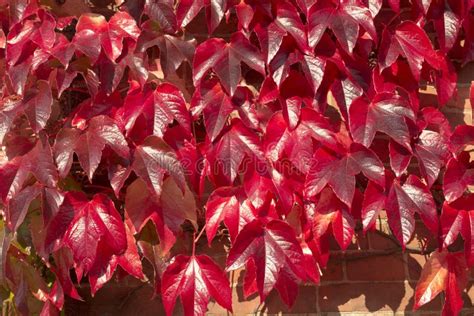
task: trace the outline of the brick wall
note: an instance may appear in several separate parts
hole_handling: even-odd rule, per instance
[[[435,300],[417,312],[412,313],[414,290],[427,256],[423,254],[425,249],[431,249],[437,245],[426,243],[431,238],[421,222],[417,222],[415,235],[407,247],[407,251],[403,253],[395,241],[386,236],[389,232],[386,218],[382,217],[377,223],[377,231],[368,233],[366,237],[359,231],[351,246],[343,253],[334,242],[331,258],[323,274],[320,286],[301,285],[296,303],[290,311],[283,303],[274,290],[262,304],[256,294],[245,301],[243,295],[242,285],[243,273],[237,271],[229,275],[233,288],[233,307],[236,315],[253,314],[295,314],[350,315],[439,315],[442,305],[442,295],[438,296]],[[90,292],[87,286],[80,289],[81,294],[86,298],[85,302],[67,300],[66,309],[68,315],[163,315],[164,311],[159,298],[152,299],[153,288],[129,277],[119,281],[112,281],[93,298],[87,296]],[[469,100],[469,88],[474,76],[474,64],[470,63],[459,72],[458,97],[442,109],[453,126],[463,122],[472,124],[472,106]],[[474,271],[473,271],[467,288],[463,294],[464,304],[462,315],[474,315]],[[210,249],[204,244],[197,250],[211,255],[222,267],[225,263],[225,250]],[[421,88],[422,104],[434,104],[436,98],[434,88],[429,86]],[[212,301],[209,305],[209,315],[227,315],[226,311]],[[181,316],[182,311],[179,302],[174,313]]]
[[[413,241],[408,245],[409,250],[405,253],[390,239],[374,231],[365,236],[359,234],[347,251],[343,252],[334,250],[328,265],[324,270],[320,285],[301,285],[296,302],[291,310],[286,307],[274,290],[262,304],[256,294],[244,300],[242,285],[243,270],[228,274],[232,287],[234,315],[278,314],[291,315],[306,314],[329,315],[422,315],[431,316],[440,315],[442,304],[442,295],[438,296],[435,300],[424,306],[417,312],[412,312],[414,290],[422,268],[427,259],[425,255],[418,253],[423,251],[423,244],[427,233],[420,222]],[[90,292],[87,286],[81,287],[80,292],[86,300],[82,302],[66,300],[66,315],[165,315],[159,298],[152,299],[153,288],[129,277],[119,281],[111,281],[92,298],[88,297]],[[473,270],[468,287],[463,296],[465,302],[462,315],[474,315],[474,272]],[[211,250],[202,244],[198,252],[210,254],[223,268],[225,260],[225,253]],[[227,315],[227,311],[212,301],[209,304],[209,315]],[[182,315],[182,309],[178,301],[174,315]],[[379,228],[387,230],[386,221],[382,219]]]
[[[343,252],[334,243],[330,261],[324,270],[320,285],[301,285],[296,302],[291,310],[286,307],[274,290],[262,304],[256,294],[246,300],[243,296],[242,284],[243,274],[239,271],[229,274],[232,286],[234,315],[259,314],[276,314],[361,315],[422,315],[431,316],[440,315],[443,296],[439,295],[434,301],[424,306],[418,312],[413,312],[413,300],[415,286],[427,257],[423,252],[437,245],[427,244],[429,234],[421,222],[417,222],[415,235],[404,254],[392,239],[385,235],[389,232],[386,218],[382,217],[377,224],[378,231],[369,233],[365,236],[359,231],[347,251]],[[91,299],[87,285],[83,285],[79,290],[86,301],[82,302],[66,299],[66,315],[165,315],[160,298],[151,299],[154,288],[128,276],[119,281],[111,281]],[[464,123],[472,124],[472,106],[469,101],[469,87],[474,78],[474,63],[469,63],[458,74],[458,97],[441,110],[448,118],[453,126]],[[474,271],[473,269],[467,288],[463,294],[464,304],[462,315],[474,315]],[[205,23],[199,18],[192,22],[188,29],[200,43],[208,37]],[[421,87],[421,105],[436,105],[436,90],[431,86]],[[199,252],[210,254],[223,268],[225,264],[225,251],[210,249],[204,244],[197,248]],[[227,311],[211,301],[209,305],[209,315],[228,315]],[[231,27],[221,25],[212,36],[227,38]],[[183,315],[179,301],[175,309],[175,315]]]

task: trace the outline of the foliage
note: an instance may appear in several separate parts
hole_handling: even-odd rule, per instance
[[[3,300],[12,302],[16,312],[23,314],[39,311],[44,315],[57,313],[64,307],[65,297],[81,299],[75,285],[88,281],[93,295],[115,275],[127,274],[153,285],[170,315],[179,295],[187,315],[205,313],[210,298],[232,312],[231,289],[225,272],[246,268],[244,287],[246,297],[257,292],[263,301],[274,288],[289,307],[295,302],[299,282],[317,282],[329,258],[329,241],[333,237],[344,251],[350,244],[358,225],[366,232],[375,228],[377,218],[385,211],[394,237],[404,250],[413,234],[419,217],[439,244],[424,267],[415,295],[415,310],[445,291],[444,315],[456,315],[462,307],[461,293],[467,281],[468,269],[474,265],[474,196],[468,190],[474,183],[474,169],[467,146],[474,144],[474,126],[463,125],[452,128],[440,109],[456,96],[457,70],[474,59],[474,18],[472,1],[444,0],[423,1],[373,0],[196,0],[155,0],[121,1],[104,15],[87,13],[74,17],[56,9],[65,1],[0,0],[0,140],[2,147],[0,194],[2,207],[0,279]],[[229,248],[225,268],[197,250],[195,244],[205,235],[210,246],[225,243]],[[435,86],[438,98],[431,105],[420,101],[419,87],[426,84]],[[464,239],[464,253],[454,251],[459,234]],[[155,271],[144,271],[143,261],[148,260]]]

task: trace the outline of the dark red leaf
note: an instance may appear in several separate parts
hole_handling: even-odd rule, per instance
[[[397,26],[393,34],[387,29],[384,30],[382,37],[382,41],[380,49],[380,66],[382,70],[392,65],[400,55],[406,58],[415,79],[419,80],[423,61],[425,61],[435,69],[439,69],[440,65],[440,58],[436,53],[429,39],[424,30],[414,23],[410,21],[405,21]]]
[[[9,98],[4,98],[0,99],[0,142],[4,143],[3,142],[5,136],[10,129],[16,116],[24,109],[24,105],[20,98],[11,97]]]
[[[113,204],[106,196],[97,193],[90,202],[84,194],[76,193],[67,193],[73,197],[74,202],[72,205],[74,209],[74,216],[63,238],[65,244],[72,250],[74,259],[77,265],[76,269],[81,268],[86,274],[92,268],[98,255],[104,255],[99,246],[100,242],[104,248],[103,250],[108,250],[112,254],[120,255],[124,253],[127,247],[127,242],[125,228],[120,216]]]
[[[452,135],[449,148],[453,153],[454,155],[458,155],[466,146],[474,144],[474,126],[466,125],[458,125],[455,129]]]
[[[170,6],[166,3],[161,2],[153,0],[146,0],[144,7],[144,12],[153,20],[157,21],[160,27],[160,29],[167,33],[172,34],[176,32],[178,26],[176,17],[172,6]]]
[[[230,95],[234,94],[235,90],[241,79],[241,61],[250,67],[264,75],[265,71],[264,63],[261,54],[257,48],[251,44],[249,40],[241,33],[237,32],[231,36],[230,43],[226,43],[224,40],[217,38],[210,39],[199,45],[196,49],[193,65],[193,77],[194,85],[198,86],[208,71],[212,69],[216,73],[225,89]]]
[[[217,138],[227,122],[230,115],[235,109],[231,99],[223,89],[220,83],[216,80],[212,81],[207,81],[201,85],[200,89],[196,90],[191,101],[192,107],[192,112],[194,116],[203,113],[204,122],[207,134],[213,142]]]
[[[187,0],[181,0],[178,5],[176,11],[178,22],[183,28],[190,23],[205,6],[206,10],[206,20],[209,33],[212,34],[219,24],[227,10],[227,0],[212,0],[208,1],[202,0],[195,1]]]
[[[80,163],[89,178],[91,180],[102,158],[102,152],[106,145],[112,149],[120,156],[126,159],[130,158],[128,145],[122,133],[113,120],[106,116],[96,116],[90,120],[87,128],[83,131],[75,129],[65,129],[61,130],[56,139],[54,147],[55,159],[62,177],[66,176],[71,166],[74,151],[77,155]]]
[[[45,127],[48,120],[51,114],[51,109],[53,102],[53,100],[50,86],[47,82],[42,80],[37,82],[37,89],[31,91],[32,95],[28,97],[28,98],[24,105],[26,114],[30,122],[31,127],[36,133]]]
[[[373,18],[368,8],[355,3],[340,5],[335,8],[326,8],[322,9],[315,5],[310,9],[308,16],[309,26],[309,43],[311,47],[315,47],[320,41],[327,28],[330,28],[343,48],[347,53],[351,54],[356,44],[359,34],[359,25],[361,25],[375,42],[377,41],[377,36],[373,22]]]
[[[416,211],[420,215],[427,227],[432,231],[435,236],[438,232],[438,219],[435,204],[432,195],[427,186],[420,181],[416,176],[410,175],[407,180],[403,185],[396,179],[394,180],[387,197],[385,204],[389,224],[396,238],[399,240],[404,248],[414,232],[415,224],[415,220],[414,216]]]
[[[196,223],[196,207],[194,199],[191,193],[187,188],[184,195],[173,180],[173,178],[169,178],[164,181],[160,198],[153,194],[149,194],[146,185],[142,180],[138,179],[128,186],[125,201],[125,211],[136,231],[140,232],[147,222],[150,220],[154,223],[160,240],[162,249],[166,253],[174,244],[176,240],[176,236],[182,223],[186,220]]]
[[[40,193],[40,189],[36,186],[29,186],[21,191],[16,195],[8,202],[7,207],[5,211],[6,215],[6,222],[10,230],[15,232],[23,222],[28,211],[28,209],[31,203]]]

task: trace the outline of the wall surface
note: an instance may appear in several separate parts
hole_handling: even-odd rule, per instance
[[[404,254],[394,241],[384,235],[388,230],[386,219],[382,217],[377,225],[378,232],[372,232],[364,236],[360,231],[347,251],[341,252],[335,242],[332,248],[332,255],[327,268],[323,272],[320,285],[301,285],[296,303],[290,311],[284,304],[274,290],[263,304],[256,295],[244,300],[242,286],[243,273],[232,273],[229,277],[233,285],[233,303],[234,315],[262,314],[307,315],[415,315],[435,316],[440,315],[443,299],[441,294],[432,302],[424,306],[417,312],[413,312],[413,302],[414,290],[422,268],[428,257],[422,253],[427,249],[433,249],[436,245],[426,244],[429,234],[421,222],[417,222],[415,235]],[[88,298],[83,302],[68,300],[66,306],[66,315],[165,315],[160,298],[151,299],[153,291],[152,287],[128,277],[119,281],[111,281],[92,298]],[[462,122],[472,124],[472,106],[469,101],[469,89],[474,77],[474,63],[469,63],[458,74],[458,97],[442,109],[450,121],[453,127]],[[463,294],[464,308],[461,315],[474,315],[474,270],[473,270],[466,290]],[[420,89],[422,105],[436,105],[436,92],[433,87],[427,86]],[[199,42],[207,38],[206,24],[196,19],[189,28]],[[199,251],[210,254],[223,268],[225,260],[224,250],[209,249],[206,245],[202,245]],[[209,315],[228,315],[226,311],[212,301],[209,305]],[[227,27],[220,27],[213,36],[227,38],[229,33]],[[86,286],[79,290],[85,299],[90,291]],[[175,315],[183,315],[179,301],[175,310]]]
[[[436,245],[426,244],[429,234],[421,222],[417,222],[417,231],[404,254],[397,244],[384,234],[389,232],[386,219],[382,217],[377,225],[378,231],[369,233],[365,237],[360,231],[347,251],[338,251],[338,247],[334,242],[331,259],[323,273],[320,286],[301,285],[296,303],[290,311],[282,302],[275,291],[261,305],[258,296],[253,296],[246,300],[243,296],[242,283],[243,274],[237,272],[229,276],[233,285],[233,306],[235,315],[262,314],[273,314],[296,315],[302,314],[333,315],[422,315],[431,316],[440,315],[443,299],[441,295],[417,312],[413,312],[413,302],[414,290],[422,268],[428,257],[422,253],[427,249],[433,249]],[[110,282],[92,298],[87,299],[83,302],[68,300],[66,306],[66,315],[165,315],[159,298],[151,299],[153,288],[131,278],[127,278],[120,281]],[[462,121],[472,125],[472,106],[469,100],[469,89],[474,76],[474,63],[465,66],[458,75],[458,97],[442,109],[454,127]],[[463,295],[464,303],[463,315],[474,315],[474,269],[466,290]],[[202,245],[200,251],[213,256],[223,267],[225,262],[225,253],[223,249],[209,249],[206,245]],[[434,88],[429,86],[420,90],[422,104],[434,104],[436,97]],[[209,305],[209,315],[227,315],[226,311],[212,301]],[[175,310],[175,315],[183,315],[179,302]],[[90,292],[88,288],[80,288],[85,298]]]

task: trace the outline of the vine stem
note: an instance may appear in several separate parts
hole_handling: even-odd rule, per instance
[[[196,237],[196,232],[197,231],[193,232],[193,239],[192,254],[194,257],[195,253],[195,247],[198,240],[199,240],[203,233],[205,229],[205,226],[204,226]]]
[[[197,237],[194,239],[194,244],[197,243],[197,242],[200,238],[204,232],[205,230],[205,226],[203,226]]]

